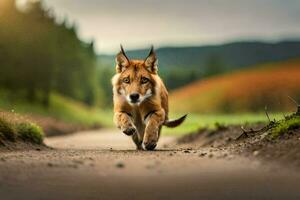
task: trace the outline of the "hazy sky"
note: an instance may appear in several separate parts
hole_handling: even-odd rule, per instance
[[[79,31],[80,37],[86,40],[94,38],[96,42],[97,53],[114,53],[119,50],[119,44],[122,43],[126,49],[145,47],[153,44],[157,47],[162,46],[215,44],[237,40],[244,40],[261,39],[275,41],[285,38],[300,36],[300,0],[105,0],[44,0],[47,5],[53,8],[59,16],[68,16],[71,21],[75,20],[79,27]]]

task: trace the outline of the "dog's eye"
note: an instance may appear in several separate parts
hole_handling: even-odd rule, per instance
[[[123,82],[126,83],[130,83],[130,79],[127,77],[123,79]]]
[[[148,78],[142,77],[141,82],[143,84],[147,83],[149,80]]]

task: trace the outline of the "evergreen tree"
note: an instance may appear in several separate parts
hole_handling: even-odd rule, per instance
[[[40,1],[29,1],[25,11],[22,12],[16,9],[14,1],[10,0],[2,0],[0,8],[0,75],[0,87],[5,88],[21,95],[29,101],[43,104],[45,106],[49,106],[50,102],[50,93],[55,92],[83,102],[89,105],[95,105],[98,103],[99,91],[98,78],[96,74],[96,55],[94,51],[94,42],[88,43],[82,42],[77,35],[76,25],[68,26],[66,22],[57,24],[52,12],[44,9]]]

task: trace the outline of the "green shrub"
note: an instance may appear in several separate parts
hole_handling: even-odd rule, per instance
[[[289,132],[287,131],[293,130],[299,128],[300,128],[300,116],[298,115],[293,115],[289,117],[288,117],[285,119],[278,121],[270,131],[271,132],[271,136],[272,138],[276,138],[287,133]]]
[[[18,137],[25,141],[26,141],[37,144],[42,144],[43,142],[44,135],[43,131],[40,127],[33,123],[18,123],[20,124],[16,124],[17,134],[18,132]]]
[[[0,117],[0,138],[2,138],[4,140],[15,141],[16,139],[16,131],[14,127],[11,123],[4,119],[5,118]]]

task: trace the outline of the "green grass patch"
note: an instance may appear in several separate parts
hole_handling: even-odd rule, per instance
[[[108,109],[108,111],[95,108],[90,108],[81,103],[54,93],[51,95],[50,99],[51,103],[49,108],[46,108],[41,105],[37,104],[31,104],[21,99],[17,98],[13,98],[9,97],[9,93],[2,90],[0,92],[0,109],[14,112],[24,114],[37,114],[43,116],[47,116],[51,117],[67,122],[74,123],[87,126],[99,125],[108,126],[112,126],[112,111]]]
[[[8,122],[8,121],[1,117],[0,118],[0,138],[3,140],[15,141],[17,136],[17,134],[15,128],[12,123]]]
[[[260,122],[265,123],[269,122],[265,114],[266,113],[253,113],[231,114],[204,114],[190,113],[187,117],[184,123],[178,127],[172,129],[170,128],[163,128],[163,134],[168,135],[176,135],[178,136],[197,131],[200,128],[206,127],[212,129],[216,128],[216,124],[226,125],[230,125],[258,123]],[[269,114],[271,119],[279,120],[284,118],[283,113],[273,113]],[[170,116],[171,119],[180,117],[183,114],[176,114],[172,113]]]
[[[30,142],[36,144],[42,144],[43,142],[44,134],[41,128],[35,124],[33,123],[18,123],[20,124],[16,124],[16,128],[19,139],[20,138],[24,141]]]
[[[270,131],[270,137],[274,139],[287,133],[291,130],[293,130],[299,128],[300,128],[300,116],[295,114],[290,116],[289,116],[284,119],[278,121],[274,123],[274,124],[269,131]]]
[[[20,139],[21,140],[26,142],[30,142],[34,144],[42,144],[43,142],[44,135],[42,129],[38,126],[32,123],[26,122],[18,123],[20,122],[11,122],[5,119],[4,117],[0,117],[0,137],[1,141],[9,141],[14,142]]]

